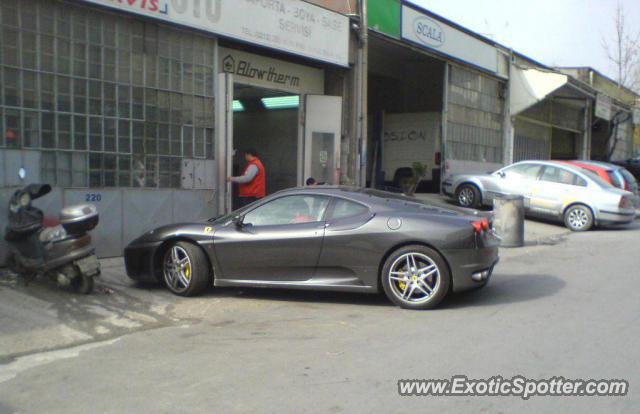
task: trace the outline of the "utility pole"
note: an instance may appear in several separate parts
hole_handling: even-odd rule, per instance
[[[367,169],[367,139],[368,135],[367,128],[368,96],[367,98],[368,84],[368,31],[367,0],[360,0],[358,13],[360,18],[358,32],[358,49],[356,55],[355,75],[356,86],[355,84],[356,116],[356,134],[358,153],[356,169],[358,175],[357,184],[361,187],[366,187]]]

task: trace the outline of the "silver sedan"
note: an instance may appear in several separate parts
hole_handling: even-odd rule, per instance
[[[483,205],[491,206],[495,197],[508,194],[523,195],[527,215],[561,220],[572,231],[586,231],[594,225],[607,224],[624,224],[632,222],[635,218],[636,213],[633,203],[633,193],[615,188],[596,175],[582,169],[551,161],[522,161],[503,168],[491,174],[455,174],[447,177],[443,183],[443,192],[464,207],[478,208]]]

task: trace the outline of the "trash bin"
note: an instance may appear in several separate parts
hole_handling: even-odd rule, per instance
[[[495,232],[501,239],[500,247],[522,247],[524,244],[524,197],[519,195],[505,195],[503,196],[498,196],[494,199],[493,206],[494,215],[493,226]]]

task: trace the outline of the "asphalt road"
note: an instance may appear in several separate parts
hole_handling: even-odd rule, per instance
[[[450,297],[439,310],[422,312],[400,310],[382,296],[266,290],[217,289],[195,299],[178,299],[161,290],[130,285],[117,266],[107,272],[100,293],[90,298],[73,298],[46,285],[23,288],[8,284],[0,285],[0,294],[25,295],[24,312],[43,307],[43,318],[63,318],[68,342],[53,343],[49,351],[5,352],[0,369],[0,413],[176,413],[215,412],[329,413],[478,412],[640,412],[640,272],[639,268],[640,222],[628,230],[602,230],[556,238],[553,243],[502,251],[502,259],[490,284],[481,291]],[[448,378],[459,373],[474,378],[521,375],[535,379],[562,376],[566,378],[618,378],[631,382],[627,397],[534,397],[526,401],[516,397],[400,397],[397,392],[397,379]],[[19,338],[28,327],[8,323],[12,318],[11,311],[0,305],[0,331]],[[43,319],[39,337],[51,326]]]

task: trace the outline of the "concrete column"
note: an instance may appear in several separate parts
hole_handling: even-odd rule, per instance
[[[585,102],[584,127],[584,131],[582,137],[582,143],[581,152],[578,158],[587,160],[591,158],[591,142],[592,132],[591,128],[592,122],[592,100],[588,98]]]
[[[359,149],[359,171],[357,184],[362,187],[366,186],[367,166],[368,122],[367,118],[368,112],[368,33],[367,2],[363,0],[359,2],[360,25],[359,32],[359,41],[355,69],[356,93],[354,97],[356,101],[356,114],[357,132],[356,137]]]

